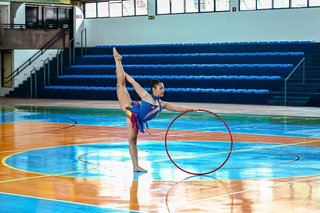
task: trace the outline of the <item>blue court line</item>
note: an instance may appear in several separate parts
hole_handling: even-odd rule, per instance
[[[40,198],[15,194],[0,192],[0,212],[21,213],[32,213],[36,212],[47,213],[89,213],[87,212],[94,213],[107,213],[111,212],[120,213],[139,213],[140,211],[125,210],[121,209],[103,207],[87,204],[66,201],[56,200],[45,198]]]

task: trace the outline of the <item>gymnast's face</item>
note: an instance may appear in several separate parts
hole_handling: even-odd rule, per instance
[[[159,85],[158,83],[154,89],[153,87],[153,94],[157,97],[163,97],[164,95],[164,85],[163,83],[159,83]]]

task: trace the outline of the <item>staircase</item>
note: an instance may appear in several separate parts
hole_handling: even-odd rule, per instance
[[[286,106],[314,106],[314,97],[320,97],[320,51],[315,52],[317,53],[306,55],[305,78],[305,83],[302,82],[303,74],[302,67],[298,70],[288,79],[287,84],[287,101]],[[277,95],[273,96],[271,100],[267,103],[270,105],[285,105],[284,100],[284,85]]]
[[[6,94],[5,97],[20,98],[31,98],[31,77],[32,79],[32,84],[33,98],[36,98],[34,97],[35,85],[35,75],[33,72],[30,77],[29,77],[20,84],[19,87],[15,88],[14,90],[9,92],[9,94]],[[49,62],[50,70],[50,80],[52,81],[51,79],[57,76],[57,58],[55,57]],[[37,87],[40,88],[44,88],[44,67],[41,67],[40,70],[37,70]],[[64,61],[66,61],[66,56]],[[47,76],[48,78],[48,74],[47,72]],[[48,80],[48,79],[49,78],[45,79]]]

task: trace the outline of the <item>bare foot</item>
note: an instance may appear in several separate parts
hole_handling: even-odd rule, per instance
[[[146,172],[148,171],[144,169],[139,166],[137,166],[133,168],[133,171],[136,172]]]
[[[122,60],[122,56],[118,53],[115,47],[114,46],[113,51],[114,58],[116,61],[121,60]]]

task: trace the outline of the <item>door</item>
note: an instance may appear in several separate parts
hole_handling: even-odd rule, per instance
[[[7,81],[11,78],[6,78],[11,75],[12,71],[12,53],[10,52],[5,52],[3,53],[2,54],[2,63],[3,67],[2,72],[3,72],[2,76],[5,78],[2,78],[2,83],[3,87],[12,87],[12,81],[8,82]]]
[[[8,14],[9,16],[8,9],[8,5],[0,5],[0,23],[7,24],[9,24],[9,19]]]

